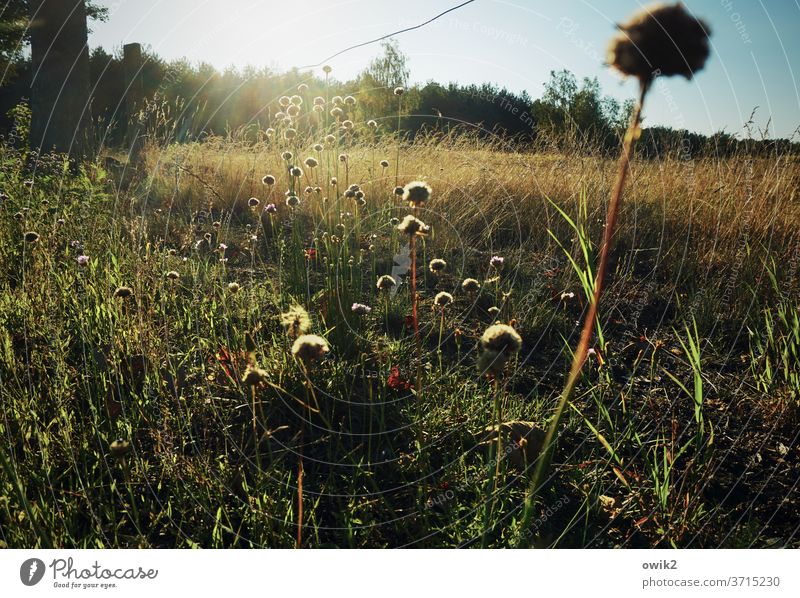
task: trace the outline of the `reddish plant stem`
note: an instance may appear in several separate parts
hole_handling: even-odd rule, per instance
[[[638,102],[634,110],[623,144],[622,152],[619,159],[617,176],[610,199],[592,300],[587,311],[579,343],[574,353],[570,374],[563,390],[555,413],[549,426],[543,445],[542,453],[538,459],[525,502],[521,527],[523,537],[532,517],[533,505],[539,489],[539,483],[549,464],[562,415],[580,376],[589,348],[598,314],[598,310],[608,266],[609,257],[613,246],[614,235],[623,195],[623,191],[630,165],[630,159],[634,143],[638,135],[642,109],[645,96],[649,88],[650,80],[640,82],[640,93]]]
[[[412,319],[416,343],[419,344],[419,333],[417,295],[416,259],[416,236],[411,236],[410,241],[411,280]]]
[[[298,467],[297,496],[298,503],[297,512],[297,531],[296,548],[302,548],[303,509],[303,477],[304,473],[303,460],[303,432],[301,428]]]

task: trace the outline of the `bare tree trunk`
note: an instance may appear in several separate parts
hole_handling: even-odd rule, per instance
[[[83,157],[89,149],[91,119],[90,114],[90,84],[87,21],[85,0],[30,0],[31,20],[31,47],[33,72],[31,101],[32,105],[31,147],[45,152],[53,150],[76,157]]]
[[[138,164],[141,160],[144,141],[142,127],[139,117],[139,110],[141,110],[144,95],[143,86],[141,45],[137,43],[131,43],[123,46],[123,66],[125,81],[125,98],[127,125],[126,138],[129,149],[129,164]]]

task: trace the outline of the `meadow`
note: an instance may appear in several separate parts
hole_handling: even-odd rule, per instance
[[[341,112],[298,128],[288,116],[254,138],[234,133],[183,144],[148,142],[138,164],[99,159],[75,169],[58,156],[33,157],[17,143],[0,146],[0,389],[1,397],[0,542],[7,547],[690,547],[798,546],[798,434],[800,395],[800,211],[796,155],[686,156],[680,147],[650,159],[634,157],[592,350],[567,408],[551,466],[534,499],[532,521],[522,526],[522,512],[543,435],[561,393],[594,284],[594,270],[617,162],[600,151],[566,151],[546,142],[526,147],[468,128],[408,135],[381,132],[381,123],[351,121],[356,99],[320,103]],[[310,117],[314,100],[298,90],[285,106]],[[411,214],[428,227],[413,236],[397,224]]]

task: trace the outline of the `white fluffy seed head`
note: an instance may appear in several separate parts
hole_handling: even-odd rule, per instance
[[[403,220],[398,224],[397,229],[400,233],[408,235],[410,237],[416,235],[425,235],[430,231],[430,227],[420,220],[412,215],[409,214],[405,216]]]
[[[307,363],[322,359],[329,350],[328,342],[323,337],[312,334],[305,334],[298,337],[294,342],[291,350],[293,356]]]

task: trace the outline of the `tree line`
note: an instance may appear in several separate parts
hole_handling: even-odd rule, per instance
[[[122,54],[95,47],[90,54],[91,112],[98,144],[113,147],[125,144],[126,123],[133,117],[142,120],[148,132],[162,142],[184,142],[214,135],[236,135],[243,139],[257,139],[282,110],[278,100],[283,95],[293,95],[301,84],[308,86],[304,93],[309,104],[315,96],[353,95],[358,101],[354,111],[357,120],[377,120],[381,131],[394,132],[399,126],[404,135],[414,136],[422,132],[470,129],[480,136],[501,138],[512,150],[532,146],[560,151],[615,152],[632,110],[632,102],[621,102],[603,93],[596,78],[579,79],[567,70],[552,71],[541,97],[534,99],[526,92],[519,93],[491,84],[426,83],[409,87],[408,61],[394,40],[383,43],[380,54],[353,80],[342,81],[295,70],[279,72],[266,68],[231,68],[221,71],[206,63],[192,63],[185,59],[168,61],[145,49],[141,73],[145,100],[135,114],[127,114]],[[27,0],[13,0],[4,11],[0,39],[0,59],[4,74],[0,86],[0,134],[7,135],[13,126],[12,117],[14,107],[29,100],[33,65],[25,52]],[[724,132],[710,136],[664,127],[645,128],[639,152],[645,156],[677,154],[688,159],[709,154],[796,152],[799,145],[786,140],[742,139]],[[102,8],[87,4],[87,14],[94,19],[106,18]],[[406,88],[400,102],[393,92],[397,86]]]

